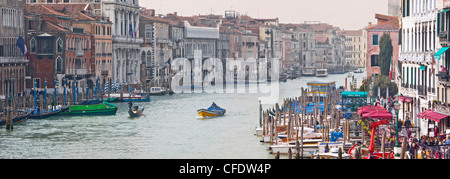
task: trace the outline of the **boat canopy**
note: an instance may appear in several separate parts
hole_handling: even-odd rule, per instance
[[[342,98],[356,98],[367,97],[367,92],[361,92],[349,91],[345,91],[341,93]]]

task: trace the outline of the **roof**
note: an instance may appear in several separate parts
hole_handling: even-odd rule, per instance
[[[400,25],[399,20],[397,16],[391,16],[379,14],[375,14],[375,18],[377,19],[377,24],[367,28],[367,30],[398,30]]]
[[[153,16],[146,14],[140,14],[140,20],[152,21],[156,22],[171,23],[170,20],[162,18],[157,16]]]
[[[67,29],[57,25],[49,21],[43,20],[41,20],[41,30],[45,32],[71,32],[71,31]]]
[[[69,17],[68,15],[64,14],[54,10],[55,9],[51,8],[45,4],[27,4],[24,6],[25,12],[25,14],[32,14],[45,15],[60,16]]]
[[[361,30],[345,30],[343,31],[338,31],[337,33],[341,35],[348,36],[361,36],[363,35],[363,31]]]
[[[204,27],[192,26],[188,23],[190,22],[185,21],[185,37],[188,38],[196,38],[215,39],[219,39],[219,28]]]

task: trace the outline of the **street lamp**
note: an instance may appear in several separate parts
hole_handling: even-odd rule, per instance
[[[397,100],[394,104],[395,109],[396,113],[396,142],[394,148],[394,156],[395,158],[399,158],[400,156],[401,148],[399,144],[399,137],[398,132],[399,134],[398,127],[398,114],[401,106],[400,103],[399,104]]]

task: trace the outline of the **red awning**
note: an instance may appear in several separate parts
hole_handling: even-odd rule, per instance
[[[428,113],[429,112],[434,111],[432,109],[428,109],[424,111],[423,111],[418,114],[417,113],[417,117],[422,118],[424,118],[424,114]]]
[[[417,115],[417,117],[424,118],[432,120],[436,122],[440,122],[440,120],[446,117],[447,117],[449,116],[444,114],[438,113],[430,109],[427,110],[422,112]]]

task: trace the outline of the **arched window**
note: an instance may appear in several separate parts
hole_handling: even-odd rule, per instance
[[[146,63],[146,54],[144,50],[141,55],[141,63],[145,65]]]
[[[63,61],[61,57],[59,55],[56,60],[56,73],[63,73]]]
[[[36,53],[37,49],[36,48],[36,41],[33,37],[33,39],[31,39],[30,44],[31,53]]]
[[[63,49],[63,42],[60,37],[59,39],[58,37],[57,43],[56,41],[57,47],[56,46],[57,50],[57,53],[62,53]]]
[[[147,51],[147,63],[146,61],[147,67],[149,67],[153,65],[152,63],[151,56],[151,51]]]

